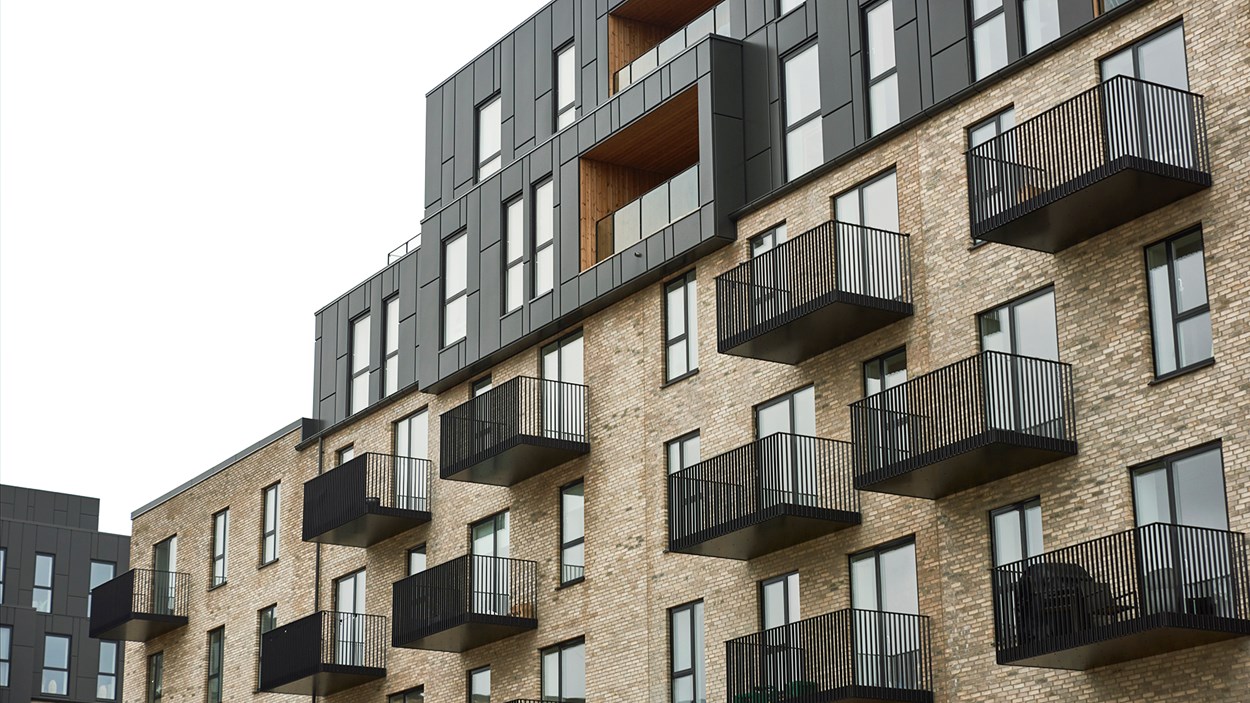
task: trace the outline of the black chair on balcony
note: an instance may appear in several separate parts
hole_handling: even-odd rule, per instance
[[[1040,563],[1027,566],[1014,586],[1016,621],[1021,641],[1061,636],[1095,627],[1112,624],[1130,615],[1135,609],[1129,602],[1131,594],[1115,594],[1109,584],[1096,581],[1085,568],[1077,564],[1057,563]]]

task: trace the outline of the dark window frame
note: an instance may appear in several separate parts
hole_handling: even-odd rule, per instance
[[[696,694],[697,700],[698,684],[698,678],[701,671],[706,677],[706,661],[700,666],[702,658],[696,644],[694,613],[696,606],[705,605],[704,600],[698,599],[668,609],[668,634],[669,654],[667,667],[669,681],[667,699],[673,703],[673,689],[676,681],[687,676],[692,677],[692,687]],[[691,668],[678,671],[674,669],[676,663],[674,622],[679,613],[689,613],[690,623],[690,654]]]
[[[32,591],[32,607],[35,607],[36,612],[52,613],[54,605],[53,603],[55,595],[55,577],[56,559],[55,555],[43,552],[36,552],[35,557],[35,564],[34,577]],[[45,557],[50,560],[50,566],[48,572],[49,578],[46,584],[39,583],[38,566],[41,557]],[[46,611],[40,610],[35,606],[35,595],[43,591],[47,592],[48,609]]]
[[[501,300],[502,314],[507,315],[524,307],[525,297],[525,252],[527,239],[525,235],[525,200],[523,194],[516,194],[504,202],[502,208],[503,237],[502,246],[503,269],[501,279]],[[514,236],[511,225],[510,212],[513,206],[519,206],[521,210],[519,221],[521,231],[515,234],[518,240],[518,252],[514,259],[508,259],[509,240]],[[509,274],[514,270],[519,270],[521,278],[521,288],[520,299],[516,301],[515,305],[511,305],[508,297],[510,289],[508,284]]]
[[[699,369],[697,315],[697,282],[696,269],[691,269],[683,274],[666,282],[663,287],[662,310],[664,341],[664,385],[672,384],[697,373]],[[670,336],[669,295],[680,289],[682,298],[683,332],[675,336]],[[677,375],[672,375],[669,364],[669,349],[682,342],[686,342],[686,371]],[[693,303],[694,309],[695,327],[694,336],[691,335],[691,307]],[[691,295],[690,287],[693,283],[695,287],[694,296]]]
[[[422,703],[424,700],[424,685],[411,688],[406,690],[393,693],[387,695],[387,703]]]
[[[502,151],[503,147],[502,132],[502,124],[504,120],[502,114],[502,91],[497,91],[476,105],[474,111],[474,183],[481,183],[485,179],[502,171],[503,167]],[[482,112],[496,102],[499,102],[500,110],[500,150],[488,155],[481,154],[482,144]],[[483,166],[492,162],[497,158],[499,159],[499,167],[487,174],[482,173]]]
[[[778,246],[790,240],[786,221],[783,220],[748,238],[748,255],[750,259],[756,258],[774,249]],[[768,242],[768,248],[763,251],[757,253],[757,242]],[[786,231],[785,239],[777,242],[777,234],[782,230]]]
[[[1145,265],[1146,299],[1150,322],[1151,348],[1151,362],[1155,381],[1166,380],[1213,364],[1215,360],[1214,325],[1212,320],[1212,350],[1210,356],[1183,366],[1180,365],[1180,343],[1179,326],[1190,319],[1211,313],[1210,296],[1210,280],[1207,273],[1206,241],[1203,226],[1199,223],[1143,247],[1143,261]],[[1206,302],[1178,315],[1174,252],[1173,247],[1175,242],[1194,233],[1198,234],[1202,247],[1203,269],[1203,281],[1206,292]],[[1152,298],[1153,291],[1150,276],[1150,251],[1158,247],[1163,247],[1167,262],[1168,296],[1171,312],[1169,324],[1172,334],[1171,341],[1176,368],[1163,373],[1159,370],[1157,349],[1158,340],[1155,335],[1155,310]]]
[[[263,635],[277,628],[277,604],[275,603],[258,610],[257,615],[256,676],[257,683],[255,692],[260,693],[260,680],[263,655]],[[268,614],[271,621],[271,626],[266,630],[266,614]]]
[[[372,351],[371,339],[366,339],[365,363],[358,371],[355,367],[357,363],[356,342],[359,333],[366,332],[368,337],[372,335],[371,312],[364,312],[349,321],[349,335],[348,346],[349,352],[348,369],[349,373],[348,386],[348,416],[353,415],[366,409],[369,404],[368,385],[366,381],[364,400],[360,407],[353,411],[359,399],[355,392],[355,384],[357,379],[363,376],[367,377],[370,371]],[[369,330],[359,330],[357,326],[367,321]]]
[[[457,339],[448,341],[447,334],[448,311],[451,305],[463,298],[467,298],[469,293],[468,278],[469,243],[467,229],[461,229],[441,241],[441,252],[442,274],[439,278],[441,293],[440,315],[441,321],[439,332],[440,349],[447,349],[468,339],[468,320],[467,299],[465,306],[465,334]],[[465,261],[462,262],[465,269],[465,285],[463,290],[449,295],[447,289],[448,254],[451,245],[462,237],[465,238]]]
[[[978,339],[978,352],[985,352],[984,337],[981,327],[983,318],[987,315],[1007,308],[1011,315],[1011,322],[1008,333],[1013,355],[1019,355],[1015,321],[1017,317],[1015,312],[1016,308],[1023,304],[1045,296],[1049,294],[1055,297],[1056,314],[1058,310],[1058,301],[1055,284],[1051,282],[1040,287],[1011,299],[977,312],[975,316],[975,327]],[[1058,319],[1056,319],[1056,345],[1059,349]]]
[[[531,185],[531,200],[532,206],[529,220],[531,227],[532,272],[530,292],[530,299],[534,300],[553,293],[557,279],[555,242],[557,223],[555,218],[556,200],[556,194],[553,176],[548,176],[537,181]],[[552,205],[551,222],[551,237],[541,244],[538,240],[539,234],[538,219],[540,210],[538,205],[539,201],[538,194],[541,189],[549,185],[551,189],[551,201]],[[540,291],[539,263],[542,253],[551,248],[551,276],[550,287],[545,290]]]
[[[559,492],[559,511],[560,569],[560,587],[570,586],[585,581],[585,478],[581,477],[560,487]],[[565,497],[568,490],[581,485],[582,491],[582,537],[567,541],[564,534],[565,522]],[[565,563],[565,555],[567,550],[580,545],[583,547],[583,564],[579,567],[571,565]],[[581,570],[577,575],[570,578],[565,578],[568,568],[577,568]]]
[[[487,697],[489,698],[491,694],[490,688],[493,688],[493,673],[490,665],[487,665],[471,669],[466,672],[466,702],[473,703],[473,679],[474,675],[486,672],[488,676],[488,688]]]
[[[400,348],[398,327],[400,319],[400,295],[396,293],[382,301],[383,315],[383,341],[382,388],[381,397],[388,397],[398,391],[399,359]],[[391,333],[392,318],[394,318],[394,334]],[[395,369],[391,369],[391,360],[395,360]],[[389,388],[394,383],[394,390]]]
[[[792,576],[797,578],[801,572],[797,569],[796,569],[771,577],[759,580],[757,584],[758,610],[760,629],[764,631],[766,618],[765,599],[765,591],[766,587],[775,583],[784,583],[785,600],[784,604],[786,613],[785,618],[787,624],[794,622],[790,617],[790,604],[788,579]]]
[[[8,634],[3,640],[8,646],[4,648],[0,648],[0,688],[6,688],[10,686],[11,680],[13,635],[14,629],[12,625],[4,624],[0,624],[0,631]]]
[[[585,699],[571,699],[564,696],[563,686],[564,652],[580,645],[583,650],[583,661],[585,661],[585,637],[578,637],[539,649],[540,691],[544,701],[553,701],[557,703]],[[558,690],[554,699],[545,697],[549,695],[541,692],[542,684],[545,679],[545,659],[546,655],[553,652],[557,653],[557,667],[556,678]],[[585,684],[585,674],[583,670],[583,687]]]
[[[1192,90],[1192,81],[1188,70],[1189,64],[1189,35],[1185,31],[1184,17],[1181,17],[1155,28],[1099,56],[1095,60],[1099,80],[1103,82],[1103,66],[1105,62],[1125,52],[1129,52],[1133,65],[1134,77],[1139,77],[1141,73],[1140,54],[1140,49],[1142,45],[1160,36],[1177,28],[1181,29],[1183,47],[1184,51],[1187,86]]]
[[[553,51],[553,80],[552,84],[553,134],[560,132],[576,122],[578,65],[577,64],[576,39],[571,39]],[[562,96],[559,91],[560,79],[560,58],[567,51],[573,51],[573,94],[568,105],[562,109],[561,104]],[[561,118],[572,112],[572,119],[567,125],[561,126]]]
[[[147,664],[145,692],[147,703],[160,703],[163,699],[163,650],[153,653],[147,657]]]
[[[1227,466],[1223,454],[1222,439],[1217,439],[1167,454],[1158,458],[1136,464],[1129,467],[1128,475],[1135,525],[1136,521],[1137,496],[1135,478],[1138,473],[1161,468],[1167,473],[1168,505],[1171,519],[1175,520],[1177,513],[1174,464],[1179,461],[1213,451],[1217,452],[1220,460],[1224,499],[1225,515],[1230,516],[1229,508]]]
[[[5,584],[5,573],[7,561],[7,548],[3,547],[0,547],[0,605],[4,604]]]
[[[426,570],[428,567],[428,543],[423,542],[406,550],[405,555],[405,568],[406,576],[411,576]],[[414,571],[412,567],[412,558],[414,554],[421,554],[423,563],[421,570]]]
[[[798,394],[810,388],[813,393],[814,407],[819,407],[816,403],[816,382],[810,382],[764,400],[752,406],[752,422],[755,441],[762,439],[759,433],[759,410],[785,402],[789,403],[789,419],[792,432],[797,423],[796,407],[794,401]],[[813,422],[817,419],[814,413]]]
[[[786,88],[787,82],[787,71],[789,62],[813,48],[817,50],[817,81],[818,87],[820,82],[819,67],[819,36],[814,36],[778,57],[780,67],[781,79],[779,84],[782,137],[782,177],[787,184],[819,168],[819,165],[802,174],[797,175],[793,178],[789,178],[789,166],[790,158],[788,146],[790,134],[811,122],[823,118],[823,105],[821,99],[817,98],[817,108],[812,112],[798,119],[793,123],[787,122],[787,113],[788,97]]]
[[[262,506],[260,552],[260,567],[264,567],[278,560],[280,556],[279,538],[281,499],[281,481],[269,485],[262,489]],[[273,495],[272,528],[267,526],[270,521],[269,498],[271,491]],[[267,558],[267,546],[271,537],[273,546],[272,556]]]
[[[96,678],[95,695],[96,700],[107,701],[118,701],[119,678],[118,667],[119,654],[121,648],[118,642],[109,640],[100,640],[99,645],[98,669]],[[107,645],[113,648],[111,664],[112,671],[108,671],[104,668],[103,651]],[[113,693],[112,697],[99,697],[99,690],[106,679],[112,679],[111,685]]]
[[[214,513],[212,517],[212,530],[210,542],[211,547],[209,591],[228,584],[228,561],[229,509],[228,507]],[[222,537],[219,544],[217,535],[219,519],[222,521]],[[220,577],[218,577],[218,566],[220,562]]]
[[[89,583],[89,587],[87,603],[87,615],[90,616],[93,602],[91,591],[96,587],[111,580],[117,576],[117,563],[113,561],[90,559]],[[110,576],[106,579],[97,584],[91,585],[94,580],[93,575],[96,565],[101,565],[110,567]],[[0,559],[0,569],[3,569],[2,562]]]
[[[997,546],[994,523],[995,517],[1017,511],[1019,515],[1023,559],[1028,559],[1029,548],[1027,526],[1027,509],[1036,506],[1041,511],[1041,495],[1036,495],[1029,498],[997,507],[988,511],[987,516],[989,539],[989,562],[992,568],[997,568],[996,560]],[[1038,545],[1039,549],[1038,554],[1043,553],[1044,545],[1044,534],[1043,536],[1043,545]]]
[[[664,443],[665,451],[666,475],[670,475],[691,467],[701,462],[702,447],[701,446],[701,435],[699,429],[696,429],[669,440]],[[700,444],[699,451],[700,455],[699,460],[686,466],[686,443],[692,439],[700,439]],[[677,447],[679,455],[679,463],[684,465],[673,470],[669,460],[671,455],[670,451],[672,447]]]
[[[70,670],[73,657],[73,637],[69,635],[45,631],[42,654],[42,662],[40,670],[40,683],[38,687],[40,695],[48,695],[60,697],[69,697],[70,684],[72,680],[70,676]],[[55,639],[64,640],[66,654],[64,668],[48,665],[49,641]],[[66,691],[53,692],[45,691],[43,683],[49,671],[64,673]]]
[[[889,612],[882,609],[881,605],[884,600],[883,595],[880,565],[880,558],[883,553],[895,550],[909,544],[913,546],[913,553],[915,555],[917,542],[915,532],[908,535],[872,546],[847,555],[847,562],[848,586],[853,597],[854,582],[853,575],[853,564],[859,558],[872,554],[876,569],[875,579],[877,612]],[[919,564],[918,560],[914,560],[913,566],[918,587],[920,581]]]
[[[965,128],[965,139],[966,151],[969,151],[1000,137],[1017,126],[1015,118],[1015,104],[1011,103],[996,112],[981,119]],[[973,133],[989,126],[994,126],[994,135],[979,144],[973,144]],[[994,158],[1006,163],[1009,158],[1015,158],[1002,153],[1001,144],[993,150]],[[977,248],[989,242],[974,237],[970,237],[972,248]],[[996,198],[1001,191],[1002,187],[1000,178],[1000,185],[986,193],[991,198]],[[1004,119],[1010,114],[1011,126],[1004,128]],[[975,196],[970,192],[970,198]]]
[[[885,366],[887,361],[896,356],[902,354],[905,367],[907,360],[907,345],[902,345],[864,361],[861,366],[861,376],[863,397],[868,397],[868,369],[874,365],[880,376],[884,381],[885,375]]]
[[[1010,47],[1008,40],[1009,26],[1007,22],[1006,4],[1012,0],[1000,0],[998,8],[978,18],[974,16],[974,6],[975,0],[967,0],[966,5],[968,28],[968,43],[970,48],[968,60],[968,64],[970,75],[970,83],[974,83],[1003,69],[1011,62]],[[1004,65],[987,73],[983,76],[977,76],[975,35],[976,29],[990,22],[999,15],[1003,16],[1004,44],[1007,51],[1007,60]]]
[[[862,59],[864,72],[865,117],[865,125],[869,139],[889,131],[903,121],[900,113],[900,121],[874,134],[872,127],[872,115],[874,109],[871,98],[871,90],[876,85],[898,75],[898,63],[897,42],[894,42],[894,54],[891,68],[874,77],[871,72],[871,47],[869,37],[868,15],[877,8],[888,3],[891,4],[891,17],[894,18],[893,0],[876,0],[862,6],[860,10]],[[901,97],[896,79],[895,100],[901,110]]]
[[[207,633],[208,641],[207,662],[206,660],[205,698],[208,703],[222,703],[224,696],[223,686],[224,680],[224,625],[211,630]],[[211,689],[214,680],[217,686],[217,696],[213,697]],[[214,648],[216,650],[217,660],[217,668],[214,672],[213,665]]]

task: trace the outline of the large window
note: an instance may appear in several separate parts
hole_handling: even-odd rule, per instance
[[[101,641],[99,648],[98,670],[96,685],[96,699],[109,701],[116,700],[117,670],[117,662],[118,646],[116,642],[108,641]]]
[[[994,567],[1001,566],[1037,556],[1043,552],[1042,523],[1040,499],[1036,498],[996,509],[990,513],[991,531],[991,541]]]
[[[881,133],[899,122],[899,99],[895,50],[893,0],[883,0],[868,7],[864,14],[865,40],[867,55],[867,72],[870,136]]]
[[[495,96],[477,109],[477,177],[480,182],[501,169],[502,162],[502,101],[500,96]]]
[[[409,690],[389,695],[387,699],[387,703],[424,703],[425,700],[423,687],[417,687]]]
[[[468,675],[469,683],[468,688],[469,698],[469,703],[490,703],[491,687],[491,671],[489,667],[484,667],[479,669],[471,671]]]
[[[1180,234],[1146,248],[1146,258],[1156,377],[1162,377],[1201,365],[1213,358],[1212,328],[1205,272],[1203,237],[1201,228]]]
[[[55,560],[52,554],[36,554],[35,559],[34,587],[32,593],[32,606],[37,612],[50,613],[52,609],[54,572]]]
[[[975,180],[980,185],[973,196],[979,200],[973,205],[977,218],[983,219],[999,213],[1007,207],[1007,199],[1010,194],[1005,191],[1008,185],[1015,182],[1017,168],[1016,162],[1015,139],[995,141],[992,145],[978,151],[971,166],[976,172]],[[969,128],[967,134],[969,150],[980,147],[1015,127],[1014,108],[1009,107]],[[974,240],[975,245],[982,240]]]
[[[466,337],[467,327],[468,242],[467,233],[463,232],[449,239],[444,243],[443,264],[444,312],[443,316],[442,345],[446,347]]]
[[[69,692],[68,683],[69,656],[71,640],[70,636],[47,634],[44,641],[43,663],[40,692],[45,694],[67,696]]]
[[[370,316],[366,315],[352,321],[351,326],[351,362],[350,413],[354,414],[368,406],[369,394],[370,335],[371,331]]]
[[[992,354],[984,360],[987,380],[987,418],[991,427],[1059,439],[1066,437],[1063,368],[1055,363],[1059,358],[1054,289],[1047,288],[983,313],[978,318],[979,330],[982,350],[1014,355],[1007,357]]]
[[[367,575],[364,568],[334,580],[335,640],[335,665],[360,666],[364,665],[365,641],[365,620],[362,616],[365,612],[365,606]]]
[[[570,43],[557,51],[555,55],[555,130],[560,131],[573,123],[575,118],[576,53],[574,44]]]
[[[280,515],[280,484],[275,484],[263,489],[263,508],[261,558],[261,566],[265,565],[277,560],[279,556],[279,544],[278,535]]]
[[[1135,468],[1132,474],[1136,523],[1140,526],[1158,522],[1223,530],[1229,528],[1221,449],[1218,445],[1198,448]]]
[[[1151,35],[1102,60],[1101,65],[1101,76],[1104,81],[1119,75],[1123,75],[1163,85],[1180,90],[1189,90],[1183,25],[1178,23]]]
[[[1004,67],[1007,62],[1007,51],[1005,15],[1003,0],[971,0],[971,18],[974,55],[975,79],[980,79]]]
[[[399,373],[399,331],[400,315],[399,296],[395,295],[386,301],[384,314],[385,320],[384,359],[383,372],[384,387],[383,396],[388,396],[398,391]]]
[[[697,283],[694,270],[665,285],[665,379],[670,382],[694,372],[698,367],[697,312]]]
[[[672,474],[695,465],[700,462],[700,435],[698,430],[669,441],[666,445],[667,463],[668,474]]]
[[[792,180],[812,170],[824,162],[819,73],[819,44],[813,43],[806,48],[784,59],[784,95],[786,143],[785,153],[787,180]]]
[[[396,422],[394,426],[395,484],[397,508],[423,511],[428,509],[428,463],[424,460],[429,456],[428,443],[428,411],[423,409]]]
[[[850,560],[852,608],[856,609],[855,648],[854,659],[857,679],[861,684],[902,688],[916,688],[921,668],[919,621],[908,616],[919,613],[914,541],[908,540],[872,549],[852,556]]]
[[[701,703],[706,699],[705,688],[704,639],[703,625],[704,607],[702,600],[670,609],[670,657],[671,703]]]
[[[518,197],[506,203],[504,220],[505,258],[503,309],[505,314],[520,308],[523,302],[524,220],[524,198]]]
[[[1032,52],[1058,38],[1060,34],[1059,11],[1059,0],[1022,0],[1022,13],[1024,29],[1024,48],[1026,53]]]
[[[97,561],[91,561],[89,588],[92,590],[113,578],[115,574],[115,563],[111,562]],[[92,596],[89,591],[87,605],[87,612],[90,616],[92,605]]]
[[[561,489],[561,583],[566,584],[584,578],[584,481],[578,481]]]
[[[229,510],[223,510],[213,515],[212,559],[211,578],[210,587],[214,588],[225,584],[227,580],[227,551],[229,516]]]
[[[224,650],[224,628],[218,628],[208,633],[208,657],[206,673],[206,695],[208,703],[222,703],[223,697],[223,689],[222,685]]]
[[[864,294],[887,299],[898,299],[904,292],[903,254],[899,237],[878,232],[896,233],[900,231],[896,172],[892,169],[853,187],[834,198],[834,214],[836,221],[858,227],[839,227],[837,231],[836,268],[839,289],[844,292]]]
[[[12,653],[12,626],[0,625],[0,687],[8,687],[10,684],[10,676]]]
[[[534,218],[534,266],[533,297],[537,298],[553,290],[555,280],[554,259],[554,227],[555,223],[554,198],[554,185],[550,178],[535,186],[533,196]]]
[[[147,673],[146,696],[147,703],[159,703],[163,698],[163,652],[158,652],[148,657],[147,668]]]
[[[553,701],[563,703],[585,703],[586,697],[585,670],[585,642],[581,639],[541,650],[541,693],[543,701]]]
[[[1054,289],[1047,288],[978,315],[982,349],[1054,361],[1059,359]]]

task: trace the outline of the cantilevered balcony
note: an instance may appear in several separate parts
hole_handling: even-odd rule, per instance
[[[1211,643],[1250,634],[1250,571],[1244,534],[1218,530],[1158,523],[1094,540],[993,569],[996,656],[1000,664],[1083,670]]]
[[[387,620],[381,616],[341,612],[321,611],[269,631],[261,636],[259,690],[269,692],[321,696],[333,694],[386,676]]]
[[[972,236],[977,239],[1054,253],[1165,206],[1211,185],[1210,158],[1207,142],[1204,101],[1200,95],[1119,75],[968,151],[967,158]]]
[[[909,236],[832,220],[778,246],[717,277],[718,349],[721,353],[792,364],[800,362],[897,321],[912,314],[909,245]]]
[[[669,475],[669,550],[679,552],[737,559],[752,559],[860,523],[858,495],[853,487],[852,446],[848,443],[815,437],[777,433]]]
[[[414,649],[463,652],[537,627],[537,562],[481,555],[466,555],[396,582],[393,586],[393,646]]]
[[[637,82],[710,34],[740,38],[743,32],[733,32],[731,13],[732,0],[723,0],[681,28],[677,30],[614,73],[614,92],[618,92]],[[636,40],[644,40],[663,31],[664,24],[656,25],[635,21],[622,22],[623,17],[631,7],[627,2],[623,7],[616,9],[609,22],[609,31],[616,35],[627,35]],[[619,60],[617,46],[623,46],[621,42],[611,45],[611,60]],[[634,0],[631,5],[640,6],[647,3]]]
[[[587,388],[583,385],[519,376],[443,414],[441,418],[441,478],[505,486],[513,485],[589,452],[586,419]]]
[[[933,699],[930,622],[926,616],[868,610],[847,609],[811,618],[725,642],[728,698],[731,703],[854,703],[873,701],[890,701],[898,703],[930,703]]]
[[[89,631],[92,638],[144,642],[188,624],[189,584],[190,574],[142,569],[133,569],[93,589]]]
[[[430,521],[429,495],[431,468],[429,460],[368,453],[356,457],[304,484],[303,541],[362,547],[367,547]]]
[[[856,470],[855,485],[858,489],[935,499],[1031,469],[1077,452],[1071,366],[1059,362],[987,351],[868,397],[851,405]]]

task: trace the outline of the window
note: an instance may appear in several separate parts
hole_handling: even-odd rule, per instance
[[[228,510],[224,510],[213,515],[212,562],[211,587],[214,588],[225,584],[227,580],[227,551],[228,529]]]
[[[207,699],[208,703],[221,703],[223,699],[222,678],[224,651],[224,628],[218,628],[208,633],[208,654],[206,688]]]
[[[1060,33],[1059,12],[1059,0],[1022,0],[1022,12],[1024,28],[1025,52],[1029,53],[1057,39]]]
[[[70,642],[70,636],[47,634],[45,636],[41,685],[40,692],[46,694],[66,696],[70,693],[68,687],[68,677]]]
[[[974,195],[978,200],[973,205],[976,218],[982,220],[999,213],[1007,207],[1007,186],[1018,181],[1015,139],[996,140],[991,146],[977,151],[973,156],[974,181],[978,186]],[[970,150],[980,147],[1015,127],[1014,109],[1010,107],[968,129],[968,146]],[[974,239],[974,245],[983,241]]]
[[[766,630],[794,623],[800,619],[799,583],[799,574],[794,572],[760,582],[761,627]]]
[[[785,504],[816,506],[820,471],[810,437],[815,437],[815,417],[814,386],[808,386],[755,406],[755,412],[757,441],[779,433],[783,434],[759,449],[769,457],[757,469],[760,473],[759,501],[761,510]]]
[[[0,604],[3,604],[4,600],[4,592],[5,574],[7,550],[4,548],[0,548]]]
[[[895,233],[900,230],[896,172],[892,169],[839,194],[834,199],[835,220],[850,226],[842,226],[837,229],[837,245],[836,275],[839,289],[846,292],[864,294],[891,300],[899,299],[905,292],[901,237],[881,234],[872,230]]]
[[[276,604],[262,609],[258,611],[257,644],[257,690],[259,690],[260,672],[263,659],[263,651],[264,635],[276,628],[277,624],[276,615]]]
[[[276,561],[279,556],[279,544],[278,539],[280,500],[280,484],[275,484],[264,489],[263,494],[262,546],[261,562],[262,566]]]
[[[1192,368],[1213,359],[1213,347],[1210,308],[1205,276],[1204,249],[1201,228],[1186,232],[1150,246],[1146,250],[1149,296],[1156,377],[1162,377]]]
[[[804,5],[805,0],[779,0],[778,5],[778,15],[782,16]]]
[[[491,677],[491,671],[489,666],[469,672],[468,676],[469,680],[469,703],[490,703]]]
[[[46,554],[36,554],[35,561],[34,587],[32,594],[32,605],[37,612],[50,613],[52,608],[54,569],[54,556]]]
[[[541,651],[541,695],[543,701],[554,701],[564,703],[585,703],[586,697],[585,670],[585,647],[584,640],[577,640],[546,649]]]
[[[1101,65],[1102,80],[1107,80],[1115,76],[1124,75],[1181,90],[1189,90],[1183,25],[1178,23],[1151,35],[1102,60]]]
[[[1064,383],[1062,366],[1054,363],[1059,357],[1053,288],[1047,288],[981,314],[978,319],[982,350],[1007,354],[1012,356],[989,355],[984,360],[987,383],[987,422],[995,429],[1027,432],[1034,435],[1059,439],[1066,438]]]
[[[386,301],[384,316],[385,320],[384,359],[383,378],[384,384],[383,397],[389,396],[398,390],[399,374],[399,325],[400,321],[399,298],[397,294]]]
[[[349,394],[350,402],[350,415],[358,412],[368,406],[369,396],[370,317],[365,315],[351,322],[351,385]]]
[[[866,457],[874,468],[890,464],[909,456],[910,416],[901,410],[906,407],[906,397],[901,395],[905,389],[870,405],[877,411],[865,418],[865,429],[871,434],[867,445],[869,453]],[[907,381],[906,348],[889,352],[863,363],[865,398],[901,385]]]
[[[759,593],[762,630],[773,630],[767,637],[768,646],[761,652],[767,685],[774,690],[786,690],[791,683],[802,678],[800,672],[804,671],[806,656],[801,643],[794,641],[796,633],[794,628],[784,627],[800,620],[798,573],[792,573],[761,581]]]
[[[557,51],[555,57],[556,76],[555,81],[555,130],[559,131],[571,125],[575,119],[575,105],[576,57],[575,46],[572,42]]]
[[[586,435],[584,397],[582,393],[584,381],[584,345],[582,331],[577,331],[542,348],[540,355],[540,373],[543,380],[542,407],[542,429],[545,437],[572,441],[583,441]]]
[[[8,687],[10,684],[10,674],[12,655],[12,626],[0,625],[0,687]]]
[[[561,585],[581,580],[584,576],[584,481],[578,481],[561,489]]]
[[[524,213],[524,203],[520,196],[506,203],[504,220],[505,234],[504,314],[521,308],[523,295]]]
[[[979,320],[981,350],[1002,352],[1027,357],[1056,361],[1059,357],[1054,289],[1047,288],[981,314]]]
[[[354,445],[348,445],[341,448],[336,451],[336,466],[341,465],[350,461],[355,457]]]
[[[159,703],[163,697],[163,652],[158,652],[148,657],[147,674],[147,703]]]
[[[177,568],[177,535],[173,535],[153,545],[153,567],[154,573],[153,596],[153,605],[156,614],[171,615],[179,612],[181,608],[185,607],[185,603],[180,602],[178,580],[175,575]]]
[[[89,588],[93,590],[97,587],[110,580],[115,576],[115,564],[111,562],[98,561],[92,560],[90,568],[90,577]],[[89,592],[87,604],[87,612],[90,616],[92,605],[92,596]]]
[[[509,578],[509,566],[506,560],[510,555],[510,538],[509,513],[505,511],[473,524],[470,528],[474,596],[472,606],[475,613],[490,615],[508,615],[511,611],[510,606],[512,599]]]
[[[810,171],[824,162],[819,75],[819,44],[813,43],[806,48],[784,59],[784,96],[786,143],[785,152],[787,180],[792,180]]]
[[[883,0],[868,7],[865,13],[865,45],[867,49],[868,89],[870,136],[879,134],[899,122],[899,103],[894,36],[893,0]]]
[[[1217,445],[1192,450],[1135,468],[1132,473],[1136,524],[1142,526],[1158,522],[1221,530],[1229,529],[1221,448]]]
[[[335,639],[335,664],[363,666],[365,657],[365,624],[366,570],[362,569],[334,580]]]
[[[471,391],[472,397],[478,397],[486,394],[492,389],[493,385],[491,377],[487,376],[472,383]]]
[[[395,479],[397,507],[410,510],[428,510],[428,477],[429,465],[425,460],[428,455],[428,411],[423,409],[396,422],[394,428]]]
[[[904,542],[883,546],[852,556],[850,560],[852,608],[863,612],[855,613],[854,658],[857,681],[862,685],[913,688],[920,678],[921,662],[919,621],[907,616],[918,614],[918,592],[916,574],[914,541],[909,539]]]
[[[411,576],[426,570],[427,566],[427,547],[424,543],[408,550],[407,555],[407,574]]]
[[[694,270],[665,285],[665,316],[666,354],[665,377],[667,382],[671,382],[696,371],[698,367],[697,310],[697,283]]]
[[[975,79],[980,79],[1004,67],[1007,62],[1007,51],[1005,14],[1003,0],[971,0],[971,15],[974,56]]]
[[[768,230],[750,239],[750,252],[752,259],[770,251],[787,240],[787,228],[785,223],[783,222]]]
[[[814,386],[808,386],[765,402],[755,408],[757,440],[776,433],[784,433],[811,436],[815,435],[815,417]]]
[[[467,327],[467,276],[468,272],[467,249],[467,234],[463,232],[444,242],[444,266],[443,270],[444,306],[442,341],[444,348],[466,337]]]
[[[705,699],[705,685],[703,627],[704,604],[702,600],[670,609],[670,653],[671,703],[702,703]]]
[[[697,430],[688,434],[670,441],[666,445],[668,474],[672,474],[695,465],[700,462],[700,435]]]
[[[387,703],[424,703],[424,692],[423,687],[418,687],[406,691],[389,695],[387,699]]]
[[[897,188],[897,178],[895,170],[891,170],[859,184],[835,197],[834,202],[835,220],[850,224],[898,233],[900,227]]]
[[[870,360],[864,363],[864,393],[867,397],[902,384],[907,380],[907,367],[906,352],[905,348],[896,350]]]
[[[555,277],[554,264],[554,185],[550,178],[535,186],[533,195],[534,211],[534,266],[533,297],[537,298],[553,290]]]
[[[999,508],[991,512],[991,542],[994,566],[1001,566],[1037,556],[1044,551],[1042,533],[1041,510],[1040,499],[1035,498],[1030,500]]]
[[[479,107],[477,111],[477,177],[480,182],[501,169],[502,163],[502,104],[501,97],[497,95]]]
[[[96,698],[100,700],[116,700],[117,669],[117,657],[118,647],[116,642],[108,641],[101,641],[99,648],[99,657],[96,687]]]

